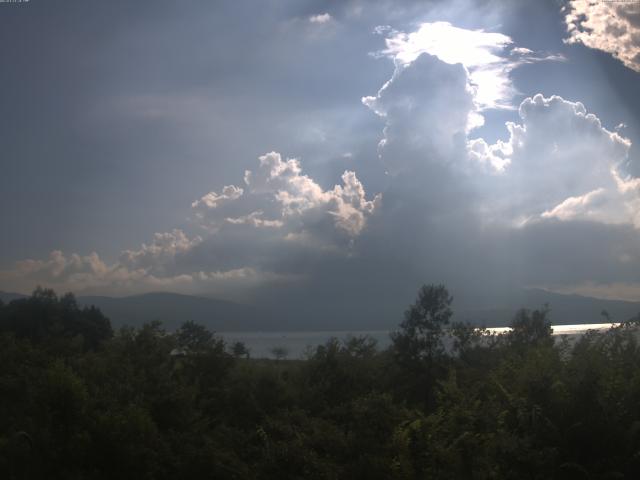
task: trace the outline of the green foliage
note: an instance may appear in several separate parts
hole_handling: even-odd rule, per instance
[[[405,313],[405,318],[400,325],[400,331],[393,334],[392,339],[399,362],[409,365],[431,364],[438,357],[444,355],[444,346],[442,341],[444,330],[448,324],[453,313],[450,307],[453,299],[443,285],[423,285],[419,291],[417,300]]]
[[[38,287],[31,297],[10,302],[7,306],[0,309],[0,331],[11,332],[20,338],[24,338],[37,343],[42,343],[46,341],[48,347],[64,351],[66,349],[81,348],[85,350],[98,348],[103,342],[111,338],[113,334],[109,320],[95,307],[79,308],[73,294],[67,293],[59,299],[53,290]]]
[[[444,335],[453,313],[451,307],[453,299],[446,288],[442,285],[424,285],[420,288],[416,301],[405,313],[405,317],[400,326],[400,330],[391,334],[395,358],[404,371],[401,375],[404,384],[408,387],[404,393],[406,397],[418,402],[423,403],[429,408],[433,406],[435,381],[442,376],[445,353]]]
[[[551,322],[549,318],[550,311],[547,305],[544,309],[531,311],[524,309],[519,310],[516,315],[510,326],[512,330],[509,334],[510,340],[513,345],[517,347],[521,347],[544,344],[551,345],[553,342],[552,335]]]
[[[244,343],[240,341],[235,341],[231,347],[231,351],[232,355],[236,358],[244,358],[248,359],[250,356],[250,352]]]
[[[276,346],[271,349],[271,353],[276,360],[282,360],[287,358],[289,354],[289,351],[287,347],[283,346]]]
[[[637,319],[603,333],[588,333],[575,342],[555,340],[551,335],[548,309],[518,312],[510,333],[492,337],[468,324],[450,324],[452,298],[443,286],[424,286],[408,311],[389,351],[380,351],[371,337],[333,338],[309,352],[307,360],[249,359],[245,345],[230,345],[204,327],[188,322],[171,334],[157,322],[112,333],[100,311],[78,308],[71,294],[58,298],[53,291],[38,289],[31,298],[0,306],[0,471],[6,479],[46,478],[59,479],[153,479],[196,478],[237,479],[499,479],[640,478],[640,348]]]

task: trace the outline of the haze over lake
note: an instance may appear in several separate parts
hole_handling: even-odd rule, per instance
[[[302,359],[314,352],[316,347],[325,343],[330,339],[346,340],[351,337],[360,337],[365,336],[375,339],[378,349],[385,349],[391,345],[390,331],[334,331],[300,332],[219,332],[226,342],[231,343],[239,341],[244,343],[250,351],[250,355],[254,358],[274,358],[273,349],[283,347],[286,351],[286,357],[290,359]],[[616,325],[611,323],[594,324],[560,325],[552,326],[554,336],[561,336],[565,335],[572,339],[576,338],[590,330],[602,332],[607,330]],[[488,328],[489,333],[498,334],[508,332],[508,327]]]

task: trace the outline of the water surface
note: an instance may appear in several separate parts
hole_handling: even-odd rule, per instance
[[[304,358],[307,353],[316,347],[323,344],[332,337],[342,340],[353,336],[370,336],[376,340],[379,349],[383,349],[389,346],[391,342],[389,335],[392,331],[386,330],[361,331],[353,330],[351,331],[292,331],[270,332],[220,332],[227,342],[241,341],[248,347],[252,358],[274,358],[273,349],[282,347],[286,349],[288,358],[293,359]],[[616,324],[609,323],[595,324],[560,325],[552,326],[554,335],[581,335],[590,330],[605,330]],[[488,328],[491,333],[503,333],[509,331],[508,327]]]

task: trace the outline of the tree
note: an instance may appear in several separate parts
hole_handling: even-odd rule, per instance
[[[526,309],[522,309],[517,312],[515,317],[510,326],[512,330],[509,334],[509,338],[512,344],[517,346],[536,345],[552,345],[553,343],[551,323],[549,319],[550,310],[547,304],[543,308],[532,312]]]
[[[281,346],[276,346],[270,349],[270,351],[277,361],[278,360],[282,360],[287,358],[289,354],[289,351],[287,347]]]
[[[3,310],[3,314],[0,318],[0,331],[6,331],[13,332],[18,338],[25,338],[36,343],[47,343],[51,346],[56,343],[56,348],[61,348],[62,344],[71,342],[76,343],[85,349],[95,350],[114,335],[109,319],[103,315],[101,311],[94,306],[81,308],[78,305],[74,295],[70,293],[58,297],[53,290],[39,287],[33,292],[32,297],[11,301]]]
[[[444,345],[442,340],[444,329],[448,324],[453,313],[450,307],[453,299],[444,285],[424,285],[419,289],[417,301],[405,312],[405,319],[400,325],[401,330],[392,334],[393,345],[397,357],[403,364],[431,364],[435,358],[444,353]]]
[[[248,359],[250,355],[250,350],[246,347],[245,343],[240,341],[235,341],[237,342],[234,342],[231,348],[232,353],[235,358],[246,358]]]
[[[451,330],[452,344],[452,351],[456,354],[459,359],[468,360],[469,353],[478,348],[481,344],[483,337],[489,333],[485,327],[478,327],[468,322],[452,322],[450,332]]]
[[[189,354],[201,354],[212,350],[218,347],[218,342],[214,335],[204,326],[191,321],[187,321],[182,324],[175,334],[179,346]]]
[[[405,319],[400,325],[400,331],[391,334],[395,359],[401,368],[402,379],[398,378],[397,384],[402,396],[424,404],[428,410],[435,406],[435,386],[438,379],[443,377],[446,371],[445,348],[443,340],[445,327],[449,324],[452,313],[450,306],[453,300],[448,291],[443,285],[423,285],[418,292],[418,297],[414,304],[405,312]]]

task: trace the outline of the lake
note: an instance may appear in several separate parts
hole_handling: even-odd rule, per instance
[[[254,332],[218,332],[229,343],[241,341],[248,347],[252,358],[273,358],[272,349],[278,347],[283,347],[287,349],[289,359],[304,358],[306,352],[324,343],[332,337],[343,339],[350,337],[367,335],[375,339],[378,343],[378,349],[384,349],[390,345],[390,330],[364,331],[310,331]],[[560,325],[552,326],[554,335],[580,335],[589,330],[605,330],[616,324],[609,323],[595,324]],[[503,333],[509,331],[508,327],[488,328],[491,333]]]

